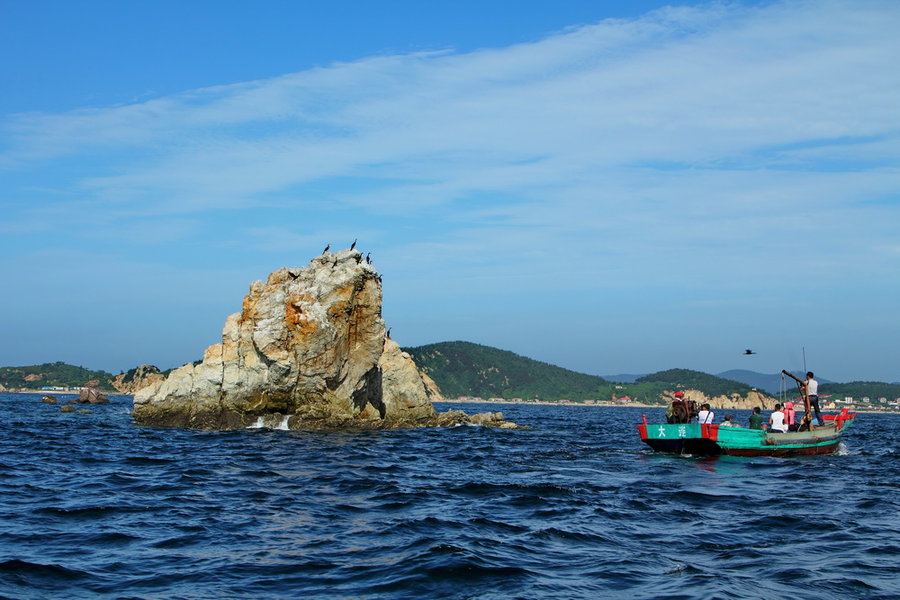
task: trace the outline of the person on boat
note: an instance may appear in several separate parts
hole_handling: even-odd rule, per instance
[[[814,378],[814,373],[810,371],[806,373],[806,381],[802,384],[805,388],[809,399],[812,412],[815,414],[818,425],[824,425],[820,410],[818,391],[818,383]]]
[[[710,405],[706,403],[701,405],[701,409],[698,414],[698,419],[699,423],[704,424],[712,424],[715,416],[713,411],[710,410]]]
[[[720,427],[742,427],[733,421],[734,415],[730,414],[726,414],[723,421],[720,425]]]
[[[763,418],[761,414],[761,407],[754,407],[753,411],[749,417],[749,428],[758,430],[763,428],[762,426]]]
[[[689,415],[690,411],[688,406],[684,400],[684,393],[680,391],[674,392],[674,399],[668,407],[666,413],[667,423],[671,424],[688,423],[690,419]]]
[[[675,417],[677,413],[677,408],[679,404],[684,404],[682,399],[683,393],[679,392],[675,392],[675,397],[673,401],[667,405],[666,410],[666,420],[668,424],[675,424]]]
[[[769,430],[775,432],[779,432],[783,433],[788,431],[787,425],[785,423],[785,415],[782,411],[782,404],[776,404],[774,410],[769,419]]]
[[[798,431],[799,425],[796,420],[796,413],[793,402],[788,401],[784,405],[783,412],[785,416],[785,424],[789,431]]]

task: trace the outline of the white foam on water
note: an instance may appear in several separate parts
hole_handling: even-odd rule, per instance
[[[247,426],[247,428],[262,428],[265,426],[264,423],[264,418],[263,416],[259,416],[254,424]]]
[[[291,415],[285,415],[281,421],[277,426],[276,428],[280,430],[289,430],[288,423],[290,416]]]

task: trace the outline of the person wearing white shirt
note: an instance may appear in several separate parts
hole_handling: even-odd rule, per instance
[[[824,425],[820,410],[818,391],[818,383],[814,378],[814,373],[810,371],[806,373],[806,381],[803,385],[805,386],[807,394],[809,398],[811,408],[815,415],[819,426]]]
[[[778,432],[783,433],[788,431],[788,427],[785,423],[785,416],[782,410],[782,406],[780,403],[775,405],[775,409],[770,416],[769,423],[769,430],[773,432]]]
[[[704,424],[712,424],[714,419],[714,413],[710,409],[710,404],[703,404],[698,414],[698,419],[699,423]]]

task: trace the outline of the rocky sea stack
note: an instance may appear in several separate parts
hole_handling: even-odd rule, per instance
[[[254,281],[239,313],[227,317],[221,343],[208,347],[200,364],[188,364],[171,372],[167,378],[135,392],[133,416],[138,424],[213,429],[233,429],[258,426],[299,429],[387,428],[457,424],[467,422],[513,428],[499,413],[469,416],[458,410],[437,414],[431,401],[441,399],[437,386],[418,370],[411,357],[388,337],[381,314],[382,298],[381,278],[360,252],[353,249],[319,255],[305,268],[283,268],[270,274],[266,282]]]

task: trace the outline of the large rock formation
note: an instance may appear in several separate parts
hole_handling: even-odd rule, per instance
[[[116,390],[124,394],[133,394],[145,387],[165,380],[165,376],[160,371],[157,367],[150,365],[141,365],[122,374],[120,374],[113,379],[111,383]]]
[[[240,312],[227,317],[220,343],[208,348],[200,365],[189,364],[173,371],[168,378],[136,392],[133,415],[139,424],[182,426],[210,429],[230,429],[261,425],[294,429],[353,428],[376,428],[451,424],[470,420],[458,411],[437,415],[431,402],[440,398],[436,386],[426,383],[410,356],[387,336],[381,314],[382,292],[380,276],[358,251],[352,249],[320,255],[304,268],[283,268],[270,274],[266,282],[253,282]],[[501,426],[503,418],[485,423]]]

